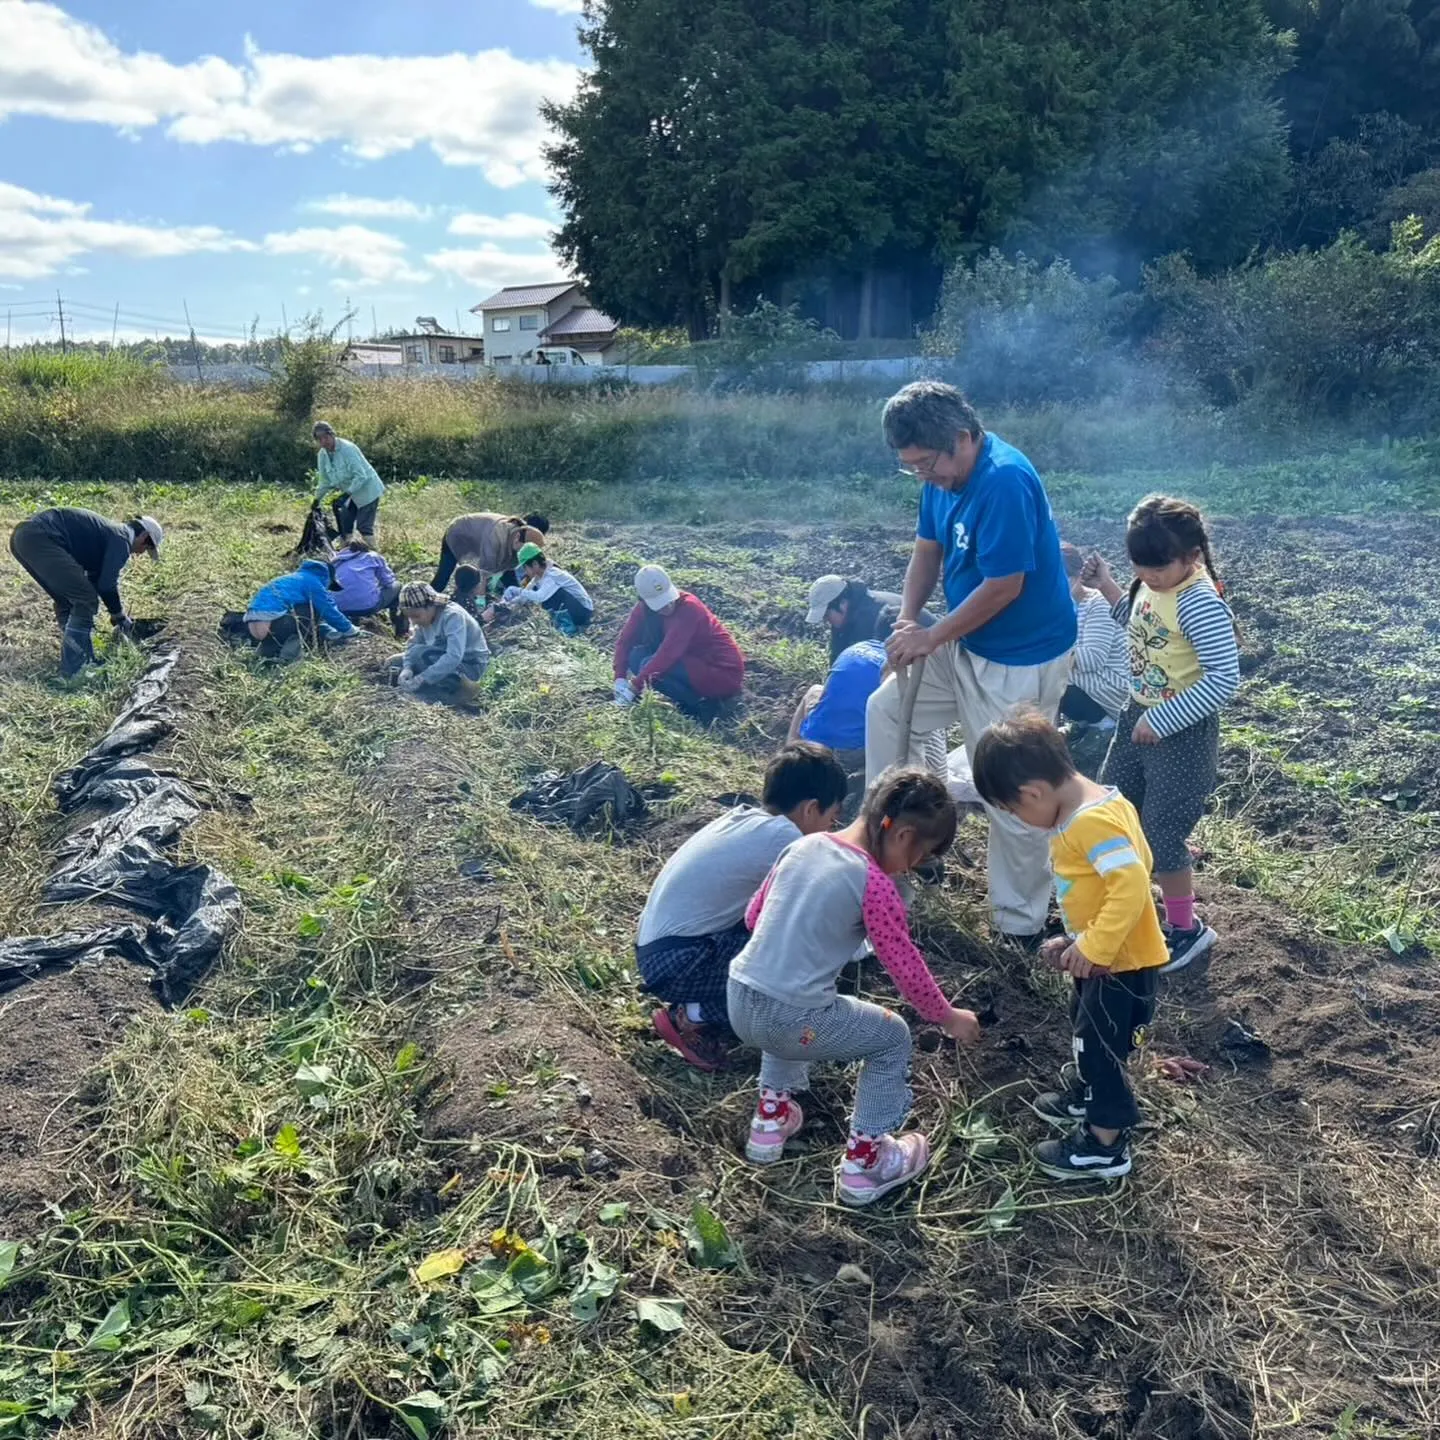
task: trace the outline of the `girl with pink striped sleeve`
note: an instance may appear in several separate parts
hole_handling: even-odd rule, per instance
[[[943,783],[922,770],[892,770],[879,778],[868,794],[859,819],[838,833],[810,835],[792,844],[777,862],[746,912],[751,939],[730,965],[727,999],[731,1026],[742,1041],[761,1049],[760,1094],[746,1146],[747,1157],[761,1165],[782,1159],[785,1144],[803,1125],[803,1115],[792,1095],[807,1088],[809,1067],[814,1061],[862,1062],[850,1135],[837,1180],[840,1199],[849,1205],[866,1205],[918,1175],[929,1162],[928,1140],[920,1133],[895,1136],[910,1110],[909,1065],[912,1041],[908,1023],[889,1009],[836,993],[836,979],[865,936],[911,1008],[956,1040],[973,1044],[980,1032],[974,1012],[955,1009],[942,994],[910,937],[906,908],[893,879],[950,848],[956,829],[956,812]]]

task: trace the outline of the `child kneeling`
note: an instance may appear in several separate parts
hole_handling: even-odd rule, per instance
[[[950,1006],[910,938],[905,906],[893,879],[950,848],[956,831],[956,812],[943,783],[925,771],[896,769],[881,776],[872,787],[856,822],[836,833],[812,835],[789,846],[751,902],[746,917],[753,934],[730,968],[728,999],[730,1024],[741,1040],[762,1050],[759,1100],[750,1127],[745,1154],[757,1164],[777,1161],[804,1121],[794,1094],[807,1088],[810,1063],[817,1061],[862,1062],[850,1132],[838,1177],[839,1198],[848,1205],[865,1206],[921,1173],[929,1162],[929,1143],[923,1134],[894,1135],[908,1115],[912,1097],[908,1082],[912,1038],[907,1022],[887,1008],[837,994],[836,979],[866,935],[908,1004],[954,1039],[972,1043],[980,1035],[975,1013]]]
[[[1073,976],[1072,1042],[1077,1078],[1064,1093],[1042,1093],[1033,1106],[1045,1121],[1073,1130],[1067,1139],[1042,1141],[1035,1153],[1039,1168],[1056,1180],[1117,1178],[1130,1172],[1129,1131],[1140,1119],[1125,1064],[1153,1017],[1158,978],[1170,957],[1150,889],[1152,856],[1134,806],[1117,791],[1077,773],[1063,736],[1046,717],[1023,710],[983,732],[972,762],[974,784],[988,804],[1008,811],[1027,824],[1050,832],[1050,855],[1066,935],[1046,942],[1040,952],[1049,964]]]
[[[653,886],[641,916],[635,944],[637,965],[644,988],[667,1004],[653,1013],[652,1022],[659,1036],[693,1066],[708,1071],[719,1069],[734,1038],[728,1023],[726,1001],[729,963],[751,938],[745,920],[747,906],[784,850],[805,835],[828,831],[837,820],[847,791],[847,774],[830,750],[814,743],[797,742],[782,747],[766,768],[760,807],[740,805],[706,825],[669,858]]]
[[[569,572],[551,563],[538,545],[525,544],[516,555],[517,564],[526,581],[525,585],[508,587],[503,592],[502,603],[508,606],[518,604],[538,604],[550,613],[554,627],[564,635],[573,636],[588,628],[594,615],[593,601],[579,581]]]

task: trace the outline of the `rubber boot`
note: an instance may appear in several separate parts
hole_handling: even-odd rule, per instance
[[[71,615],[62,633],[62,648],[60,666],[61,677],[71,677],[79,673],[86,664],[93,665],[97,663],[93,648],[93,631],[87,620]]]

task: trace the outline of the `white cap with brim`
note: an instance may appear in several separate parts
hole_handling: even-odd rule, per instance
[[[807,614],[807,624],[816,625],[823,623],[827,611],[843,594],[847,583],[845,579],[837,575],[827,575],[819,578],[812,585],[809,592],[809,608]]]
[[[157,556],[163,540],[164,534],[163,529],[159,522],[150,516],[140,516],[139,524],[151,541],[153,551]]]
[[[679,600],[680,594],[664,569],[657,565],[641,566],[635,577],[635,591],[643,602],[653,611],[657,611]]]

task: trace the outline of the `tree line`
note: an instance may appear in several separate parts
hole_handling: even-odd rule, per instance
[[[1429,230],[1440,225],[1440,0],[910,0],[587,0],[580,35],[592,63],[572,103],[546,107],[557,136],[548,156],[564,217],[557,248],[587,281],[593,302],[636,326],[683,326],[694,339],[711,332],[718,315],[766,300],[800,309],[848,337],[907,333],[931,315],[945,270],[1000,248],[1138,290],[1147,265],[1177,255],[1201,278],[1227,273],[1261,256],[1327,245],[1349,231],[1377,251],[1387,247],[1392,223],[1414,213]]]

